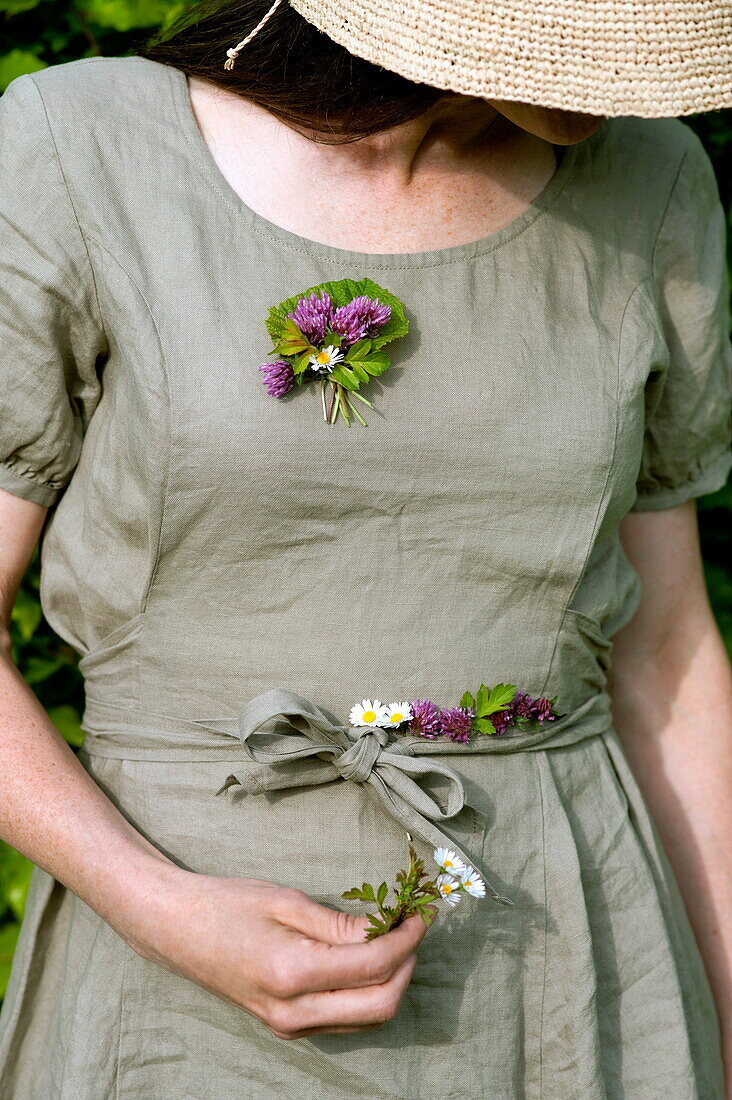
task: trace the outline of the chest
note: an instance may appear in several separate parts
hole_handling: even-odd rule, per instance
[[[478,543],[477,569],[488,555],[499,560],[508,544],[515,565],[533,572],[545,559],[540,543],[570,546],[574,566],[586,555],[599,514],[618,521],[631,502],[642,440],[644,379],[662,348],[645,282],[630,279],[615,248],[589,255],[576,243],[527,234],[523,243],[465,261],[421,266],[347,264],[315,255],[304,256],[252,232],[239,250],[216,248],[212,237],[190,234],[164,242],[168,263],[156,262],[152,240],[133,280],[110,264],[102,284],[113,326],[114,353],[106,369],[106,398],[119,412],[106,420],[109,433],[133,433],[145,448],[165,449],[171,463],[169,490],[197,503],[203,525],[220,522],[236,533],[235,514],[246,528],[248,540],[266,545],[292,535],[323,540],[378,527],[380,539],[418,540],[448,551],[466,540]],[[299,387],[283,400],[267,395],[258,369],[272,349],[263,321],[270,306],[317,283],[346,276],[372,278],[403,300],[411,326],[409,334],[390,346],[392,368],[364,390],[375,410],[365,410],[368,427],[324,424],[317,383]],[[127,440],[109,443],[130,450]]]

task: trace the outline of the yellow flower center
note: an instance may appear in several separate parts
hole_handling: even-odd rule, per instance
[[[323,364],[327,364],[330,360],[330,355],[326,350],[320,352],[316,357],[318,363]]]
[[[443,891],[445,894],[449,894],[453,891],[453,887],[448,883],[447,883],[443,885]]]
[[[363,712],[363,718],[364,722],[369,723],[375,721],[376,717],[376,712],[372,710],[368,710]]]
[[[390,721],[395,724],[399,723],[403,720],[404,716],[398,712],[394,712],[390,717]]]

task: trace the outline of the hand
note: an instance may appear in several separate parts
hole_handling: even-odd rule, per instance
[[[367,919],[320,905],[302,891],[251,878],[225,878],[181,872],[172,888],[164,891],[163,914],[156,905],[150,911],[149,925],[135,941],[120,931],[127,943],[143,957],[202,986],[223,1000],[241,1008],[262,1021],[278,1038],[291,1039],[326,1033],[335,1034],[376,1029],[395,1017],[416,963],[416,949],[428,929],[421,916],[414,915],[389,932],[366,943],[363,937],[370,926]]]

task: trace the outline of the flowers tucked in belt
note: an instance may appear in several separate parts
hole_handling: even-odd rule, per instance
[[[395,729],[404,734],[424,736],[431,739],[445,737],[455,742],[466,743],[473,738],[481,735],[502,736],[510,727],[522,730],[540,727],[560,716],[554,709],[555,698],[534,698],[525,692],[518,691],[515,685],[499,683],[491,689],[482,684],[475,695],[465,692],[458,707],[441,709],[428,699],[382,704],[380,700],[367,699],[352,707],[349,718],[353,726],[376,726]]]
[[[272,354],[280,357],[259,367],[266,390],[272,396],[283,398],[295,387],[309,381],[320,381],[323,415],[326,422],[332,424],[341,413],[349,426],[351,414],[365,426],[365,421],[353,403],[354,398],[372,408],[371,402],[360,393],[361,386],[384,373],[390,366],[389,355],[382,349],[387,343],[408,333],[409,325],[402,303],[392,294],[369,279],[356,281],[349,278],[320,284],[271,307],[265,323],[274,344]]]

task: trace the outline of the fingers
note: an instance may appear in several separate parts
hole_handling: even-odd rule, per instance
[[[272,1002],[261,1017],[277,1037],[285,1039],[299,1038],[322,1033],[343,1033],[374,1029],[393,1019],[398,1013],[402,997],[411,978],[417,957],[413,953],[397,967],[388,981],[360,989],[343,989],[303,994],[286,1001]]]
[[[363,942],[366,931],[371,926],[366,917],[348,913],[319,904],[307,894],[296,891],[283,900],[285,906],[276,914],[285,924],[305,935],[329,944],[347,944]]]
[[[361,927],[359,941],[354,943],[326,943],[302,934],[294,933],[293,951],[281,953],[273,971],[268,973],[267,986],[275,995],[288,999],[311,992],[351,989],[384,984],[416,949],[428,929],[420,915],[413,915],[394,929],[369,941],[363,939],[366,925]]]

